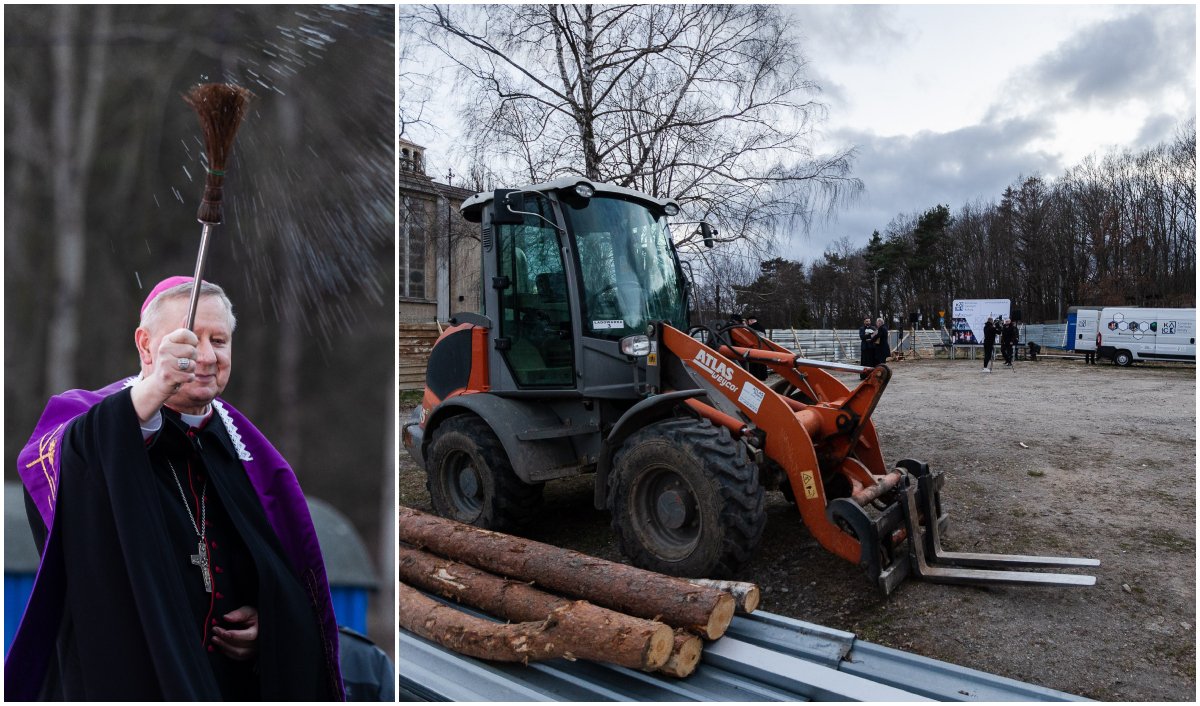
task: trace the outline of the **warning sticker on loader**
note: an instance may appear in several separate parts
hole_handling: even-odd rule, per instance
[[[813,471],[801,471],[803,491],[806,499],[811,500],[817,499],[818,495]]]
[[[604,330],[621,329],[625,328],[625,322],[622,320],[593,320],[592,325],[592,330]]]
[[[748,382],[744,383],[737,401],[753,413],[757,413],[765,397],[765,393],[756,386]]]

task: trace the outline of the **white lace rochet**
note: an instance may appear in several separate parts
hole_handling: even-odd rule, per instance
[[[239,459],[243,461],[252,461],[253,457],[245,446],[238,430],[225,406],[219,400],[215,399],[212,402],[213,408],[220,417],[228,433],[237,453]],[[141,377],[140,373],[139,375],[128,378],[123,385],[123,389],[130,387],[136,383]]]

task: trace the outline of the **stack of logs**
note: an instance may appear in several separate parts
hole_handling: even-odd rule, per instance
[[[465,655],[483,659],[522,663],[557,658],[596,660],[677,677],[688,677],[700,662],[702,639],[715,640],[724,634],[736,611],[750,613],[759,605],[759,588],[747,583],[675,578],[556,547],[482,529],[403,507],[399,508],[399,626]],[[478,618],[424,595],[420,590],[443,596],[510,622],[506,624]]]

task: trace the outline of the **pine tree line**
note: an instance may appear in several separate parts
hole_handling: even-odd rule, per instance
[[[868,311],[907,322],[909,313],[920,313],[924,327],[937,327],[939,311],[947,311],[954,299],[1005,298],[1030,322],[1062,320],[1071,305],[1195,306],[1196,291],[1196,121],[1191,120],[1168,142],[1138,151],[1122,150],[1088,158],[1056,178],[1020,176],[994,201],[976,200],[955,210],[941,203],[919,213],[898,216],[860,248],[841,238],[818,259],[807,263],[777,257],[757,262],[757,268],[740,265],[736,253],[711,253],[694,290],[693,303],[698,321],[720,318],[732,311],[754,311],[770,326],[806,328],[856,327]]]

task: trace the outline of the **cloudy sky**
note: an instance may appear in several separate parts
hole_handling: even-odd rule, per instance
[[[993,200],[1021,175],[1055,176],[1089,155],[1112,148],[1143,147],[1170,139],[1178,125],[1195,116],[1196,10],[1192,5],[929,6],[807,5],[793,7],[803,32],[812,76],[822,87],[829,114],[824,133],[830,144],[858,146],[855,174],[865,182],[867,193],[831,223],[815,227],[807,239],[794,237],[787,250],[794,258],[818,256],[830,242],[844,236],[859,245],[899,214],[922,211],[941,202],[956,208],[978,197]]]
[[[894,217],[946,203],[953,210],[978,198],[993,200],[1020,176],[1038,174],[1052,178],[1085,157],[1114,148],[1140,148],[1170,139],[1177,126],[1196,115],[1196,9],[1194,5],[1075,5],[790,5],[797,19],[811,76],[823,89],[820,98],[829,108],[821,136],[829,148],[857,147],[854,174],[865,182],[866,192],[831,223],[816,224],[808,236],[795,235],[783,248],[787,257],[812,259],[841,236],[863,245],[875,228],[882,232]],[[444,147],[455,142],[454,108],[443,95],[427,115],[444,128],[441,135],[417,130],[411,138],[428,146],[427,161],[432,172],[444,176],[448,167],[465,172]]]

